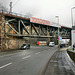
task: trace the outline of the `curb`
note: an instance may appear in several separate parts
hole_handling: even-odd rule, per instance
[[[45,75],[46,70],[48,66],[49,62],[52,58],[56,52],[59,52],[57,51],[55,52],[54,53],[49,59],[48,57],[48,60],[44,65],[40,71],[38,75]]]

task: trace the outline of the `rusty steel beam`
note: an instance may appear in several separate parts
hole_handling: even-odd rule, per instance
[[[46,36],[42,35],[44,36],[34,35],[29,35],[17,34],[10,34],[6,33],[6,35],[11,36],[22,37],[31,37],[42,38],[46,38],[55,37],[53,36]]]
[[[20,30],[20,21],[18,21],[19,31],[19,35],[21,33]]]
[[[30,22],[30,35],[32,35],[32,24]]]
[[[37,30],[33,24],[32,25],[34,29],[37,34],[38,36],[39,34]]]
[[[11,26],[8,22],[8,25],[15,33],[20,34]]]
[[[21,22],[24,27],[24,29],[28,34],[29,36],[29,32],[28,31],[25,27],[25,25],[21,19]]]
[[[6,21],[9,22],[16,20],[14,19],[12,19],[10,20]]]
[[[41,26],[40,30],[41,28],[41,34],[42,32],[44,36],[45,34],[43,30],[43,26]]]

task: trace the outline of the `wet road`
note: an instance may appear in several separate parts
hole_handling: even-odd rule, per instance
[[[21,50],[8,52],[4,52],[0,53],[0,75],[39,75],[41,70],[48,60],[54,53],[57,49],[57,47],[52,47],[44,46],[36,47],[38,46],[34,47],[34,46],[30,48],[32,49],[25,50]]]
[[[75,63],[71,60],[69,56],[65,50],[61,50],[63,51],[58,51],[54,54],[50,60],[47,68],[46,67],[46,71],[44,75],[75,75]]]

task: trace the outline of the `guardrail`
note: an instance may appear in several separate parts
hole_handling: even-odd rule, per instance
[[[17,13],[11,12],[12,13],[8,12],[10,11],[0,10],[0,14],[1,13],[9,14],[21,17],[30,18],[28,15],[25,15]]]
[[[67,50],[67,52],[73,61],[75,62],[75,51]]]

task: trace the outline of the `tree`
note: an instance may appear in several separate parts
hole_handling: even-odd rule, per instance
[[[26,13],[26,17],[29,18],[33,15],[30,13]]]
[[[3,11],[7,11],[8,10],[4,5],[3,7],[2,3],[0,3],[0,11],[3,10]]]

